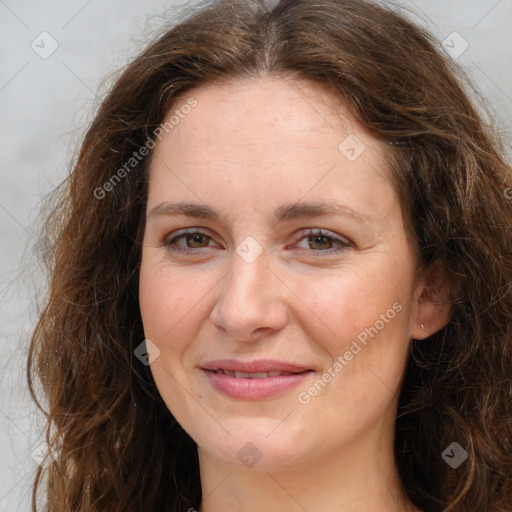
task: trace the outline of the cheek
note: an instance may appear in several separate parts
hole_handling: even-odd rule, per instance
[[[189,418],[194,418],[201,414],[194,407],[195,401],[190,401],[190,395],[185,391],[187,387],[187,372],[193,364],[186,364],[186,354],[201,327],[199,316],[202,300],[214,284],[205,279],[199,279],[195,270],[195,276],[190,272],[174,269],[158,260],[150,262],[148,257],[141,265],[139,285],[139,302],[145,337],[153,341],[159,348],[160,354],[151,364],[150,369],[161,397],[179,423],[186,426],[188,432],[195,432],[196,424]]]
[[[408,345],[406,323],[407,308],[390,288],[388,298],[384,297],[384,291],[381,287],[378,299],[364,293],[365,288],[359,280],[357,288],[348,293],[338,293],[338,305],[326,304],[326,308],[330,308],[331,328],[333,332],[316,337],[315,341],[329,356],[330,361],[318,376],[317,380],[306,387],[298,389],[296,399],[302,414],[314,419],[315,428],[324,433],[326,439],[351,438],[380,419],[391,421],[395,413],[395,402],[399,390],[408,353]],[[384,321],[379,315],[384,314]]]
[[[310,308],[309,316],[322,324],[328,334],[333,347],[342,340],[349,340],[355,337],[367,327],[371,326],[397,302],[401,301],[407,288],[394,273],[369,267],[369,268],[350,269],[337,276],[326,277],[316,281],[311,281],[301,288],[301,296]],[[386,327],[398,323],[394,321],[385,323]],[[391,311],[388,316],[393,316],[396,311]]]
[[[163,350],[176,350],[187,340],[183,330],[189,332],[194,325],[199,328],[199,323],[194,321],[200,308],[201,300],[205,298],[213,285],[208,279],[198,277],[194,270],[177,270],[163,264],[147,264],[143,261],[140,272],[139,293],[140,309],[146,337],[152,339]]]
[[[352,269],[334,279],[325,279],[322,283],[321,292],[311,283],[305,288],[303,297],[308,297],[311,306],[309,333],[312,338],[329,356],[335,366],[330,365],[333,385],[329,384],[331,390],[348,397],[356,405],[355,398],[372,401],[372,395],[377,400],[380,395],[379,388],[387,394],[399,386],[408,352],[409,300],[410,275],[406,264],[397,262],[389,265],[370,265],[366,268]]]

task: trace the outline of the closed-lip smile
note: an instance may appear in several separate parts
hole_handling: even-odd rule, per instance
[[[268,359],[248,362],[239,361],[234,359],[223,359],[209,362],[200,366],[214,389],[229,397],[247,400],[255,400],[268,398],[281,393],[307,378],[314,370],[310,368],[292,363]]]

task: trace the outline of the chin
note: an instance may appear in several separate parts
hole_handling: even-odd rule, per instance
[[[256,472],[263,471],[273,471],[288,470],[294,467],[298,467],[309,458],[305,452],[304,435],[295,434],[288,428],[282,428],[276,420],[263,419],[255,424],[245,418],[237,422],[233,421],[225,424],[227,429],[233,436],[229,436],[223,429],[221,435],[216,441],[210,436],[195,440],[199,446],[220,463],[240,469],[244,467]],[[276,427],[282,430],[278,434]]]

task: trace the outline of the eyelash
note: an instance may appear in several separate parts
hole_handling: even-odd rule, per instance
[[[306,232],[302,231],[295,238],[294,243],[297,243],[305,239],[317,236],[321,236],[327,239],[329,239],[340,244],[337,248],[325,250],[310,250],[310,255],[314,257],[321,257],[330,256],[344,251],[352,247],[352,244],[337,236],[330,234],[324,230],[320,229],[308,229]],[[209,246],[202,248],[185,248],[173,245],[173,242],[187,235],[199,234],[211,240],[214,240],[210,236],[203,232],[196,229],[190,229],[172,233],[173,237],[167,237],[162,244],[168,251],[180,254],[191,255],[197,254],[197,251],[208,248]]]

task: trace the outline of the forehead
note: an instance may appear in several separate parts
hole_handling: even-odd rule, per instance
[[[172,130],[165,134],[155,149],[150,168],[150,192],[148,210],[158,202],[185,196],[196,201],[212,197],[224,205],[241,207],[250,203],[255,210],[266,208],[272,202],[275,210],[281,203],[295,203],[305,197],[312,202],[339,201],[364,214],[367,208],[369,216],[384,214],[394,199],[393,190],[387,179],[384,144],[373,137],[358,123],[337,95],[317,82],[266,78],[228,83],[214,83],[194,89],[181,97],[166,118],[174,120]],[[192,100],[195,107],[180,109]]]
[[[369,135],[356,120],[340,97],[320,82],[295,78],[255,77],[221,82],[215,82],[200,86],[181,96],[169,114],[168,118],[193,97],[198,104],[187,117],[187,124],[180,121],[182,134],[188,131],[194,132],[194,138],[199,142],[218,141],[218,132],[231,135],[226,142],[233,138],[239,139],[245,137],[252,139],[256,136],[274,143],[282,142],[288,133],[292,138],[304,138],[310,129],[328,128],[348,133],[359,131]],[[280,136],[277,141],[274,137],[278,131]],[[210,126],[214,122],[215,130]],[[202,115],[196,115],[199,110]]]

